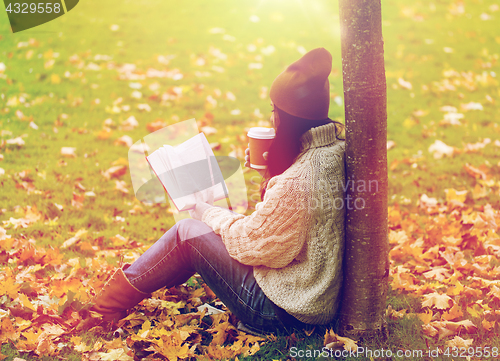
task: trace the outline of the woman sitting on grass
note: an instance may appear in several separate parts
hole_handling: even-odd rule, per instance
[[[328,119],[330,94],[328,76],[331,70],[332,58],[329,52],[322,47],[311,51],[291,65],[274,80],[270,90],[273,112],[271,119],[277,135],[268,152],[268,165],[262,185],[262,202],[258,203],[249,217],[206,203],[198,203],[191,213],[192,218],[178,222],[129,267],[119,268],[94,301],[93,310],[104,315],[104,319],[116,321],[125,316],[127,310],[157,289],[183,284],[196,272],[240,321],[239,328],[256,333],[267,333],[287,328],[329,323],[334,320],[338,309],[342,279],[342,262],[344,243],[344,142],[339,136],[343,125]],[[249,165],[247,148],[245,166]]]

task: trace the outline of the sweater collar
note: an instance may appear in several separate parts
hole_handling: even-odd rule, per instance
[[[320,147],[329,145],[337,141],[335,124],[331,123],[318,127],[312,128],[303,134],[300,139],[301,143],[301,151],[308,149]]]

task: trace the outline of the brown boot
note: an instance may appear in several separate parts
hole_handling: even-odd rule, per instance
[[[92,306],[90,310],[97,312],[103,315],[103,321],[112,321],[116,323],[121,319],[127,316],[126,311],[141,301],[141,300],[150,296],[151,295],[140,291],[132,285],[123,272],[129,265],[127,265],[123,268],[118,269],[105,285],[99,295],[93,300],[94,306]]]

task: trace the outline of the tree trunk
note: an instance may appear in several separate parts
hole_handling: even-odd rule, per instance
[[[387,128],[386,87],[381,20],[381,0],[340,0],[339,6],[340,10],[341,40],[346,131],[346,180],[347,184],[346,199],[346,243],[344,259],[344,281],[340,320],[340,334],[356,339],[368,337],[385,331],[385,320],[384,315],[389,272],[387,222],[387,187],[388,183],[387,168]]]

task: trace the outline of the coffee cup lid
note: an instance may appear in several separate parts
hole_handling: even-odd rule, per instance
[[[252,127],[254,128],[250,128],[247,134],[248,136],[249,137],[257,139],[271,139],[275,138],[275,130],[274,128],[256,127]]]

